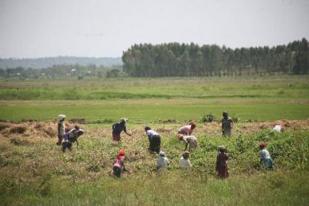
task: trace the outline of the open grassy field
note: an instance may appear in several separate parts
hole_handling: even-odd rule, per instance
[[[295,119],[306,119],[309,115],[309,85],[308,76],[272,76],[268,77],[202,78],[174,78],[152,79],[112,79],[92,81],[34,81],[0,82],[0,119],[18,121],[23,119],[46,120],[52,120],[60,113],[65,113],[70,118],[84,118],[89,121],[104,120],[116,120],[122,116],[128,117],[130,121],[140,123],[171,119],[180,121],[193,120],[199,120],[202,115],[211,113],[219,118],[223,110],[229,111],[231,115],[237,117],[241,120],[260,120]]]
[[[204,78],[123,79],[112,79],[93,81],[34,81],[0,82],[0,120],[11,120],[16,122],[0,122],[0,205],[308,205],[309,199],[309,85],[308,76],[272,76],[268,77]],[[79,148],[75,144],[72,152],[63,153],[56,144],[56,124],[54,120],[59,113],[65,113],[69,119],[78,118],[85,118],[88,123],[79,125],[87,131],[81,138]],[[198,138],[199,146],[191,155],[192,169],[184,172],[178,168],[178,162],[185,145],[174,137],[177,129],[189,120],[197,121],[197,128],[194,133]],[[148,152],[148,141],[143,130],[145,123],[162,134],[162,147],[171,161],[170,168],[159,175],[155,170],[157,156]],[[202,115],[213,113],[218,120],[225,109],[233,117],[241,119],[235,125],[232,138],[221,138],[220,126],[219,122],[207,123],[200,122]],[[230,153],[229,167],[230,177],[225,180],[216,179],[214,167],[218,145],[225,145]],[[111,123],[124,116],[129,118],[128,129],[133,133],[133,137],[123,136],[122,143],[114,145],[111,139]],[[119,180],[110,176],[113,161],[120,147],[126,150],[126,165],[130,171]],[[274,171],[265,171],[259,167],[258,144],[262,141],[268,143],[268,148],[274,160]],[[287,129],[282,133],[270,132],[273,125],[279,122]],[[37,121],[20,121],[24,119]]]

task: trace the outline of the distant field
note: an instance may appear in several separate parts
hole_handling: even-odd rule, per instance
[[[291,102],[287,100],[284,102],[275,100],[243,99],[236,98],[232,101],[228,99],[214,100],[209,101],[205,100],[187,99],[166,100],[158,99],[128,100],[107,100],[101,101],[95,100],[87,101],[83,100],[67,101],[50,101],[46,100],[42,101],[0,101],[0,119],[5,120],[11,120],[18,121],[23,119],[42,120],[52,120],[56,118],[59,113],[65,113],[69,119],[74,118],[84,118],[89,121],[101,120],[103,122],[115,121],[124,116],[129,118],[130,122],[139,123],[155,122],[169,120],[183,121],[194,120],[199,121],[203,114],[207,114],[211,113],[219,118],[223,110],[229,111],[232,116],[240,118],[241,121],[250,120],[259,120],[298,119],[307,119],[309,116],[309,106],[304,99],[299,102]]]
[[[272,76],[268,77],[238,77],[220,78],[216,77],[210,78],[154,78],[150,79],[144,78],[109,79],[89,80],[47,81],[49,80],[25,81],[15,81],[17,82],[4,81],[0,82],[0,99],[5,100],[76,100],[80,99],[91,100],[124,99],[161,98],[196,98],[205,99],[222,98],[226,97],[231,98],[301,98],[309,98],[309,76]]]
[[[0,119],[18,121],[23,119],[52,120],[60,113],[65,113],[70,118],[84,118],[89,121],[104,120],[116,120],[123,116],[130,118],[132,122],[139,123],[171,119],[179,121],[194,120],[199,120],[202,115],[211,113],[219,118],[221,113],[225,110],[241,120],[265,120],[288,119],[307,119],[309,115],[309,85],[308,76],[269,76],[271,77],[199,78],[164,78],[142,79],[138,78],[118,79],[112,79],[72,81],[18,81],[14,82],[6,81],[0,82]]]

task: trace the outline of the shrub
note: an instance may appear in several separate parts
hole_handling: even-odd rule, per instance
[[[233,116],[232,119],[233,122],[236,123],[240,121],[240,118],[236,116]]]
[[[206,122],[213,122],[215,120],[215,116],[212,114],[206,114],[208,115],[203,115],[201,119],[201,122],[205,123]]]

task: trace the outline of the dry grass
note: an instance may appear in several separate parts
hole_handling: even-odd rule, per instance
[[[77,205],[121,205],[125,204],[134,205],[170,205],[166,203],[181,205],[188,204],[205,205],[248,205],[252,200],[261,205],[266,201],[271,205],[294,204],[303,205],[307,201],[306,186],[299,183],[306,182],[306,171],[309,167],[308,162],[309,145],[305,137],[309,130],[309,120],[291,121],[281,120],[286,129],[284,134],[272,134],[268,132],[277,122],[252,122],[235,124],[234,136],[229,139],[221,138],[220,125],[216,123],[199,124],[195,133],[199,140],[201,146],[190,155],[193,166],[191,171],[185,173],[178,169],[178,160],[184,148],[183,144],[176,139],[175,134],[180,123],[160,124],[149,125],[159,131],[163,138],[162,148],[167,154],[171,161],[170,169],[160,175],[155,171],[156,161],[156,155],[147,152],[148,142],[141,124],[133,125],[129,124],[128,128],[133,134],[132,138],[123,134],[121,144],[113,144],[111,137],[111,125],[79,124],[87,131],[80,139],[80,145],[77,149],[75,144],[72,152],[62,153],[61,149],[56,145],[56,122],[26,122],[20,123],[2,122],[3,128],[0,132],[0,198],[4,205]],[[265,173],[258,168],[258,151],[256,147],[261,138],[267,138],[274,155],[282,148],[283,153],[275,156],[276,168],[273,173]],[[231,157],[229,164],[231,176],[226,182],[215,179],[214,167],[217,145],[224,144],[228,147]],[[125,148],[126,154],[126,165],[130,172],[125,174],[118,182],[110,176],[111,166],[119,148]],[[297,194],[299,199],[291,198],[287,201],[284,196],[293,196]],[[24,128],[22,133],[16,132],[13,128]],[[266,136],[256,134],[261,130],[265,132]],[[260,196],[265,192],[273,195]],[[180,196],[176,194],[186,194],[187,198]],[[294,171],[301,175],[295,176]],[[72,127],[73,123],[66,126]]]

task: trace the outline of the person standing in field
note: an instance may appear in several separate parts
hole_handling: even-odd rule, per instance
[[[120,178],[122,173],[125,171],[127,171],[124,164],[125,154],[125,153],[124,149],[120,149],[116,158],[113,164],[113,169],[112,174],[117,177]]]
[[[187,151],[185,151],[182,155],[180,159],[179,164],[180,168],[185,169],[191,168],[192,166],[192,165],[189,159],[189,154],[191,154]]]
[[[219,146],[218,149],[218,151],[216,163],[216,170],[218,177],[223,178],[227,178],[229,176],[227,162],[229,158],[227,152],[226,154],[226,150],[224,146]]]
[[[223,112],[223,117],[221,121],[222,125],[222,134],[225,138],[226,136],[229,137],[231,136],[231,131],[233,126],[233,122],[231,118],[229,117],[227,112]]]
[[[196,149],[198,145],[197,140],[197,138],[195,136],[191,135],[185,135],[179,134],[179,139],[184,141],[186,146],[185,145],[185,149],[183,150],[187,150],[187,147],[190,153],[193,149]],[[189,149],[188,147],[189,145]]]
[[[126,118],[122,118],[121,117],[120,122],[118,122],[112,125],[112,134],[113,140],[119,142],[121,138],[120,134],[123,130],[127,135],[131,136],[131,134],[127,132],[126,128],[126,124],[127,120]]]
[[[177,133],[177,137],[180,139],[182,135],[191,135],[193,131],[196,127],[196,124],[192,122],[191,123],[180,128]]]
[[[160,151],[159,156],[159,158],[157,160],[157,170],[167,169],[165,168],[167,168],[169,164],[169,160],[168,159],[163,151]]]
[[[146,135],[148,136],[149,144],[149,148],[148,148],[151,152],[155,152],[159,154],[160,150],[161,140],[161,136],[155,131],[150,128],[151,127],[146,126],[145,129]]]
[[[261,143],[259,146],[260,150],[259,152],[260,158],[260,162],[262,167],[266,169],[272,169],[273,167],[273,162],[269,152],[266,148],[267,145],[265,143]]]
[[[64,121],[66,117],[64,114],[59,114],[61,115],[58,115],[57,131],[58,140],[57,145],[61,145],[63,138],[63,137],[65,133],[65,128]]]

